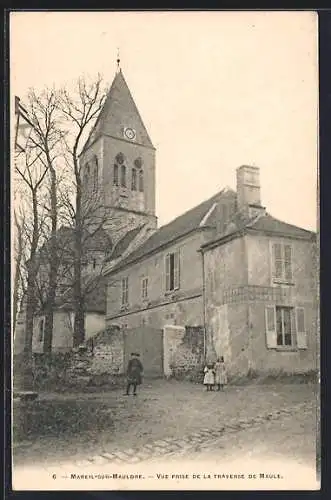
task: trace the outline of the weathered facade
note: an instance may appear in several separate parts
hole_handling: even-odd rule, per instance
[[[149,373],[170,375],[201,368],[202,363],[222,355],[232,374],[278,371],[301,372],[316,368],[317,329],[316,324],[317,298],[314,235],[310,232],[273,218],[261,204],[259,168],[245,165],[237,169],[236,191],[226,188],[159,229],[155,212],[155,150],[120,69],[116,75],[103,108],[80,156],[85,199],[97,198],[100,203],[98,214],[104,222],[102,230],[107,233],[106,248],[95,245],[86,262],[86,274],[90,275],[101,266],[106,286],[100,284],[98,305],[88,308],[86,316],[86,332],[90,342],[95,340],[94,370],[110,372],[123,373],[130,350],[139,350]],[[72,349],[72,313],[63,307],[55,313],[54,350]],[[42,317],[36,319],[36,340]],[[35,350],[41,348],[35,339]]]
[[[291,231],[287,225],[287,231],[281,232],[281,228],[274,228],[274,232],[263,230],[263,226],[274,222],[263,215],[259,220],[259,228],[247,228],[241,233],[237,232],[206,245],[202,249],[206,279],[205,298],[208,356],[213,359],[217,356],[223,355],[227,359],[230,371],[236,373],[280,371],[303,372],[316,369],[316,355],[317,345],[316,322],[317,306],[313,275],[315,271],[312,255],[312,235],[308,232]],[[275,260],[275,248],[288,249],[289,254],[288,261]],[[281,275],[281,266],[287,266],[288,276]]]

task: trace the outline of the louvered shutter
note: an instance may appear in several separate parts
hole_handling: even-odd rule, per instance
[[[179,256],[180,256],[179,250],[174,253],[174,289],[178,289],[180,286],[180,260]]]
[[[166,291],[169,291],[170,289],[170,254],[167,254],[165,260],[165,268],[166,286]]]
[[[296,323],[297,343],[297,347],[300,349],[306,349],[307,347],[307,335],[305,325],[305,311],[303,307],[297,307],[296,310]]]
[[[282,248],[281,244],[277,243],[274,243],[272,249],[273,247],[273,278],[277,279],[281,279],[282,277]]]
[[[284,245],[284,276],[286,281],[292,281],[292,249],[290,245]]]
[[[266,343],[268,348],[276,348],[277,346],[276,320],[275,306],[267,306],[265,310],[266,335]]]

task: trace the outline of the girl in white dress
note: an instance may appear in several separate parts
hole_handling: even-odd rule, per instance
[[[214,380],[214,373],[213,366],[209,364],[207,364],[204,369],[204,382],[203,382],[206,387],[207,391],[211,391],[213,390]]]
[[[222,389],[224,391],[224,387],[227,383],[227,374],[223,356],[220,358],[218,358],[214,366],[215,378],[215,383],[218,387],[218,391]]]

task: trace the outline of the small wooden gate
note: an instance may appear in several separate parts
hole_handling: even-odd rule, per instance
[[[163,330],[145,326],[140,326],[136,328],[128,329],[124,330],[124,361],[126,369],[131,353],[136,352],[140,354],[140,359],[144,367],[144,375],[150,378],[163,376]]]

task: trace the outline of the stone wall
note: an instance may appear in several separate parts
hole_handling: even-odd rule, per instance
[[[124,349],[123,332],[120,328],[112,327],[108,327],[97,335],[89,340],[87,343],[92,353],[90,361],[90,372],[93,374],[103,374],[101,373],[116,374],[123,373],[124,369]]]
[[[202,327],[184,327],[169,325],[164,327],[163,343],[164,361],[164,373],[166,377],[187,378],[195,380],[200,378],[202,373],[204,358],[204,332]]]

